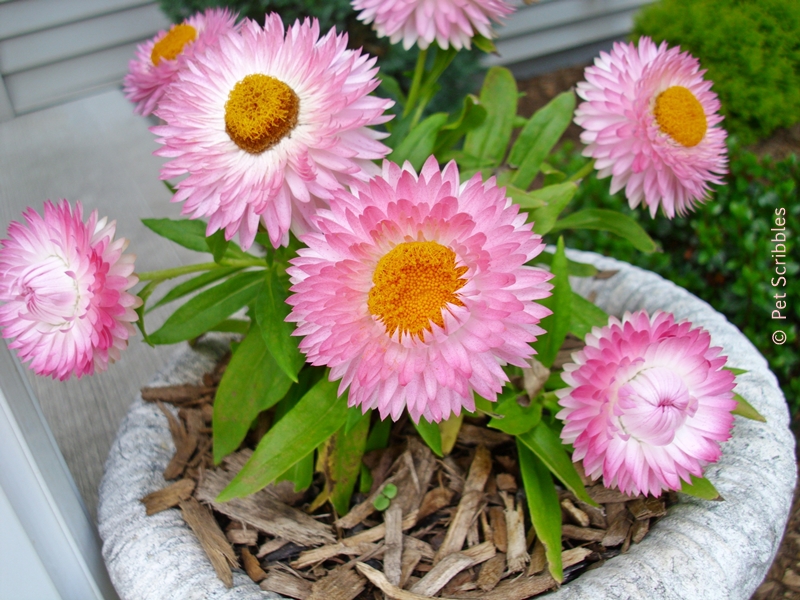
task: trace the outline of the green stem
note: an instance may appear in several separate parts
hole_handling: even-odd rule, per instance
[[[411,114],[418,100],[427,57],[427,49],[420,51],[413,76],[412,83],[404,110],[403,115],[404,118]]]
[[[244,259],[238,260],[224,260],[219,263],[210,262],[191,265],[156,271],[138,273],[139,281],[161,281],[200,271],[208,271],[219,268],[234,267],[265,266],[265,262],[261,259],[255,259],[249,260]]]

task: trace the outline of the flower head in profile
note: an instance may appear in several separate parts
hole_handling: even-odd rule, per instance
[[[194,54],[201,51],[208,46],[213,46],[221,34],[235,29],[236,16],[226,9],[218,9],[212,8],[188,18],[184,22],[172,26],[169,31],[163,30],[150,40],[137,46],[136,57],[129,62],[129,71],[123,80],[124,91],[127,98],[136,104],[134,111],[138,114],[146,116],[153,112],[179,71]]]
[[[352,0],[354,10],[361,11],[357,18],[367,24],[372,23],[379,37],[389,37],[392,44],[403,41],[403,46],[407,51],[416,43],[421,49],[425,49],[435,41],[444,50],[451,46],[457,49],[470,48],[472,38],[477,35],[489,38],[493,37],[491,21],[500,22],[501,18],[513,12],[514,8],[504,0]]]
[[[561,438],[574,446],[573,461],[582,460],[587,475],[597,480],[602,474],[604,486],[618,488],[626,494],[648,493],[658,496],[664,490],[679,490],[692,474],[700,478],[704,466],[718,460],[721,454],[719,442],[728,440],[733,423],[732,411],[737,404],[733,397],[734,375],[723,368],[727,357],[719,356],[720,348],[710,346],[710,334],[688,322],[675,323],[673,315],[659,311],[650,318],[644,310],[633,314],[626,313],[621,321],[612,316],[607,326],[594,329],[586,338],[586,347],[572,356],[574,363],[566,364],[562,378],[570,387],[558,391],[563,410],[556,415],[565,422]]]
[[[174,201],[184,201],[183,214],[208,219],[208,235],[223,228],[227,240],[238,234],[243,248],[251,246],[260,222],[265,226],[273,245],[287,244],[290,227],[298,234],[306,230],[309,216],[331,199],[335,190],[378,171],[372,160],[385,156],[390,150],[377,140],[385,135],[367,127],[389,120],[383,113],[393,102],[368,95],[377,85],[375,59],[346,47],[346,37],[332,30],[320,39],[318,21],[298,22],[285,31],[279,15],[269,14],[263,29],[253,21],[245,21],[240,31],[221,36],[217,46],[197,55],[180,74],[155,113],[167,123],[152,128],[165,146],[155,153],[171,159],[160,172],[163,179],[189,175],[180,181]]]
[[[657,47],[648,37],[642,37],[637,45],[616,42],[610,54],[603,52],[585,72],[586,81],[577,84],[577,93],[584,100],[576,110],[575,122],[585,129],[580,138],[587,146],[583,155],[594,157],[599,178],[611,176],[611,193],[623,188],[632,209],[644,202],[654,218],[660,204],[668,218],[684,214],[706,199],[710,183],[719,184],[727,170],[726,131],[719,126],[722,119],[716,94],[711,91],[712,82],[705,80],[697,60],[677,47],[668,49],[665,42]]]
[[[406,407],[415,422],[421,418],[437,422],[464,409],[474,410],[473,392],[493,401],[507,379],[502,366],[508,363],[524,367],[533,351],[529,344],[544,332],[537,323],[551,312],[534,301],[550,295],[549,272],[524,265],[543,250],[542,238],[532,233],[532,226],[491,179],[483,184],[479,174],[460,186],[457,165],[452,161],[442,171],[432,156],[417,175],[408,163],[403,168],[385,161],[382,175],[336,195],[329,210],[321,210],[315,223],[319,230],[301,237],[306,244],[288,270],[293,284],[288,302],[294,308],[286,320],[298,323],[295,335],[305,336],[299,346],[313,365],[329,365],[331,380],[341,379],[340,394],[349,387],[349,405],[379,410],[381,417],[399,418]]]
[[[124,238],[114,239],[115,222],[108,223],[105,218],[98,220],[97,211],[91,213],[87,222],[83,223],[82,206],[78,202],[74,211],[65,199],[58,204],[45,203],[43,217],[30,208],[23,214],[27,225],[12,221],[7,238],[0,242],[0,316],[3,337],[13,339],[9,344],[23,362],[30,361],[30,368],[40,375],[48,375],[61,380],[105,370],[109,362],[117,361],[134,329],[132,323],[138,319],[135,310],[141,303],[140,298],[126,291],[139,281],[133,273],[135,256],[123,253],[128,243]]]

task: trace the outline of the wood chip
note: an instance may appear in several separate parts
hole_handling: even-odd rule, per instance
[[[173,415],[171,411],[164,406],[161,402],[157,402],[158,406],[167,419],[172,439],[176,449],[175,453],[168,464],[163,473],[164,479],[169,480],[176,479],[182,474],[197,446],[198,440],[197,436],[189,433],[181,421]]]
[[[524,515],[522,503],[517,503],[515,507],[514,497],[502,492],[501,496],[506,506],[505,514],[507,539],[507,561],[509,574],[524,571],[530,559],[527,549],[526,537],[524,523]]]
[[[366,584],[366,579],[350,567],[338,567],[311,585],[311,593],[306,600],[352,600],[364,591]]]
[[[503,491],[511,493],[515,493],[517,490],[517,485],[516,478],[512,475],[508,473],[501,473],[497,475],[496,480],[497,490]]]
[[[312,592],[312,584],[306,580],[284,571],[278,570],[272,570],[264,580],[259,583],[262,590],[272,592],[300,600],[306,600]]]
[[[628,503],[628,508],[631,512],[636,520],[643,520],[655,517],[660,517],[666,515],[666,507],[663,499],[659,498],[647,497],[649,498],[638,498]]]
[[[411,587],[410,592],[424,596],[432,596],[440,590],[456,575],[463,570],[486,561],[495,555],[495,546],[489,542],[484,543],[466,550],[449,554],[443,558],[421,579]]]
[[[572,566],[581,562],[594,552],[590,549],[582,547],[572,548],[573,549],[566,550],[561,553],[563,569]]]
[[[535,541],[531,554],[531,561],[527,573],[528,576],[534,575],[543,572],[547,564],[546,553],[546,549],[542,542],[537,538]]]
[[[493,541],[498,551],[506,553],[508,548],[507,539],[507,528],[504,509],[498,506],[493,506],[489,508],[489,520],[493,535]]]
[[[574,540],[594,542],[598,542],[604,539],[606,531],[588,528],[580,527],[568,524],[562,524],[562,533],[563,537]]]
[[[585,488],[590,497],[598,504],[604,504],[620,502],[627,502],[635,499],[635,498],[622,493],[617,489],[610,489],[605,487],[601,484],[598,484]]]
[[[550,370],[533,357],[528,361],[531,367],[523,368],[523,383],[524,389],[531,401],[540,393],[544,386],[550,375]]]
[[[279,538],[274,538],[276,539],[269,540],[260,546],[256,556],[259,558],[262,558],[267,555],[278,550],[288,544],[288,540],[286,540]]]
[[[458,435],[457,442],[466,446],[475,446],[482,445],[490,449],[500,445],[513,442],[514,438],[511,436],[502,432],[488,429],[484,427],[478,427],[469,423],[463,423]]]
[[[178,506],[181,500],[185,500],[191,496],[196,484],[193,480],[185,478],[175,482],[164,488],[151,493],[144,497],[139,501],[145,504],[146,514],[149,516],[170,508]]]
[[[577,507],[569,498],[564,498],[561,502],[561,506],[572,521],[580,527],[589,527],[591,523],[589,516],[586,512]]]
[[[628,536],[632,521],[627,512],[627,511],[618,514],[616,518],[611,524],[601,540],[601,544],[605,547],[614,547],[622,544]]]
[[[253,546],[257,544],[258,538],[258,532],[253,529],[233,529],[226,531],[226,537],[231,544],[246,545]]]
[[[247,548],[242,548],[241,555],[244,568],[249,577],[256,583],[258,583],[266,578],[267,574],[261,567],[257,558],[253,556]]]
[[[405,588],[414,570],[422,559],[424,554],[417,548],[405,543],[401,561],[401,578],[398,587]],[[416,538],[407,537],[406,540],[415,540]]]
[[[602,529],[606,529],[608,525],[607,524],[606,513],[604,507],[597,507],[580,501],[576,501],[576,506],[580,508],[584,513],[588,515],[590,521],[590,525]]]
[[[360,562],[355,564],[359,572],[363,575],[389,598],[392,600],[430,600],[430,596],[425,596],[409,591],[404,590],[388,582],[384,574],[365,563]]]
[[[233,586],[233,579],[231,567],[239,567],[234,551],[208,508],[202,505],[193,498],[189,498],[180,502],[180,506],[184,520],[194,532],[210,561],[217,575],[224,584],[229,588]]]
[[[473,598],[483,600],[525,600],[551,589],[557,585],[556,581],[548,574],[534,577],[519,577],[515,579],[502,581],[495,589],[489,592],[467,592],[458,595],[458,598]]]
[[[496,555],[485,562],[481,567],[476,584],[479,589],[487,592],[493,590],[497,585],[502,577],[506,567],[506,557],[504,553],[497,553]]]
[[[638,520],[633,522],[631,534],[631,539],[633,543],[637,543],[641,542],[649,530],[649,520]]]
[[[375,511],[374,502],[378,495],[382,493],[384,487],[390,483],[395,484],[400,477],[405,475],[404,471],[408,469],[405,466],[402,470],[391,477],[386,479],[383,484],[368,496],[367,499],[353,507],[348,513],[333,523],[335,527],[343,529],[351,529],[367,518]]]
[[[617,274],[619,270],[601,270],[594,275],[594,279],[601,280],[608,279]]]
[[[443,508],[449,506],[455,493],[453,490],[442,487],[437,487],[425,494],[419,509],[419,521]]]
[[[471,523],[477,516],[483,496],[483,490],[491,472],[491,456],[486,446],[478,446],[475,453],[458,507],[445,536],[445,538],[434,559],[435,564],[450,554],[459,551],[463,546]]]
[[[403,545],[402,522],[402,511],[401,507],[393,503],[384,513],[384,519],[386,530],[385,538],[384,565],[384,572],[389,582],[395,585],[399,585],[401,579],[402,569],[402,555]]]
[[[176,385],[157,387],[145,387],[141,389],[141,395],[143,400],[149,402],[166,402],[177,405],[182,405],[198,403],[205,401],[217,391],[215,387],[181,384],[183,385]]]
[[[214,501],[225,486],[226,487],[233,475],[219,470],[207,471],[196,493],[197,498],[209,504],[217,511],[227,516],[273,536],[291,540],[298,544],[314,546],[336,541],[329,526],[322,524],[305,513],[283,503],[262,490],[243,498],[235,498],[223,503]]]

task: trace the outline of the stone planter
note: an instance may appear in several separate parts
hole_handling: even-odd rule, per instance
[[[723,445],[723,458],[705,472],[726,500],[722,502],[708,502],[684,496],[651,531],[643,542],[545,597],[551,600],[642,598],[648,600],[748,600],[764,577],[778,549],[788,515],[796,478],[793,437],[788,428],[789,418],[785,400],[764,358],[736,328],[706,303],[660,277],[627,264],[590,253],[571,252],[571,258],[620,272],[607,280],[572,280],[575,290],[585,296],[596,292],[595,302],[611,314],[621,316],[624,311],[665,309],[710,331],[713,343],[722,346],[731,366],[749,370],[738,378],[737,391],[768,419],[766,424],[737,418],[732,439]],[[216,577],[201,548],[177,510],[169,510],[147,518],[139,498],[164,486],[162,473],[174,450],[166,421],[158,408],[136,399],[122,424],[109,456],[101,485],[98,515],[104,555],[111,578],[122,600],[247,599],[280,598],[261,590],[242,573],[234,573],[234,587],[227,590]],[[224,351],[221,342],[211,342],[189,351],[186,347],[151,385],[197,382]]]

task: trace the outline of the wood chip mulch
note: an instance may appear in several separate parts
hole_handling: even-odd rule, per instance
[[[369,494],[355,494],[350,512],[340,517],[322,509],[311,515],[304,511],[325,485],[318,473],[310,489],[295,494],[291,481],[269,486],[250,497],[217,504],[214,500],[253,452],[245,448],[225,459],[219,468],[213,468],[210,429],[213,395],[225,369],[224,361],[197,386],[187,385],[142,389],[144,400],[159,403],[168,419],[176,451],[164,474],[170,485],[141,499],[149,515],[176,506],[197,535],[220,579],[230,587],[233,569],[242,568],[262,589],[303,600],[351,600],[440,598],[498,600],[523,600],[558,586],[548,573],[544,549],[531,528],[512,436],[483,427],[481,421],[465,419],[452,454],[440,460],[413,433],[412,423],[401,419],[393,427],[389,448],[365,454],[364,460],[374,479]],[[652,523],[662,517],[675,498],[630,497],[585,480],[588,493],[601,507],[584,504],[568,491],[559,489],[563,523],[562,552],[565,582],[619,554],[643,539]],[[398,491],[385,512],[376,511],[372,502],[390,482]],[[178,419],[161,403],[168,402],[178,407]]]

